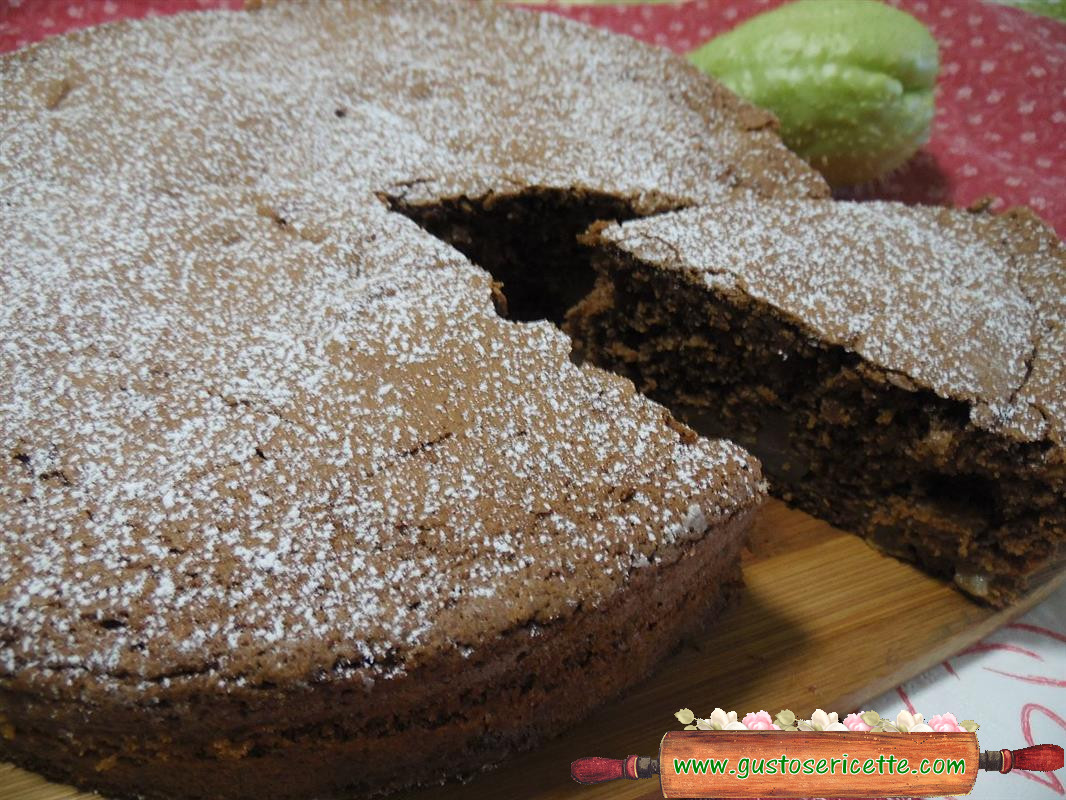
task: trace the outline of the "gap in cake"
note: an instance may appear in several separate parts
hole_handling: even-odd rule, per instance
[[[500,284],[504,302],[494,297],[500,315],[515,321],[547,320],[561,326],[567,312],[592,290],[594,279],[589,249],[579,244],[578,238],[592,223],[602,220],[626,221],[640,216],[624,198],[596,192],[539,187],[511,194],[494,194],[476,198],[460,197],[429,204],[411,204],[396,196],[383,196],[391,209],[408,217],[432,235],[450,244],[492,275]],[[671,211],[675,204],[662,208]]]

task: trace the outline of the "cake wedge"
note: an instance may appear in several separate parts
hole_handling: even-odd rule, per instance
[[[637,386],[704,434],[722,430],[760,456],[776,493],[788,502],[860,535],[886,552],[909,559],[995,605],[1015,598],[1030,578],[1057,561],[1066,533],[1066,255],[1057,237],[1027,210],[1000,215],[876,202],[862,204],[748,199],[702,206],[634,222],[595,226],[586,237],[598,275],[595,288],[567,317],[578,356],[631,378]]]

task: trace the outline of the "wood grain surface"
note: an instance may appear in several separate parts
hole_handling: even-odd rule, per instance
[[[672,712],[687,706],[703,717],[717,706],[738,711],[790,709],[804,717],[817,707],[845,713],[971,644],[1046,597],[1066,576],[1063,571],[1011,608],[996,611],[972,603],[948,585],[869,548],[863,541],[772,500],[757,523],[743,569],[746,586],[735,604],[710,631],[685,643],[657,672],[584,723],[530,753],[519,755],[465,784],[407,793],[404,800],[471,798],[522,800],[648,800],[661,796],[658,781],[621,781],[595,786],[578,786],[569,776],[570,761],[583,756],[656,755],[664,732],[679,728]],[[7,765],[0,765],[0,800],[87,800],[92,797]]]
[[[824,732],[804,733],[736,731],[670,731],[663,739],[660,756],[662,794],[667,798],[804,797],[939,797],[969,794],[979,771],[979,748],[975,733],[866,733]],[[729,759],[725,775],[674,770],[674,759],[687,763],[692,759]],[[750,764],[759,761],[771,763],[772,775],[765,769],[753,775]],[[783,777],[779,763],[785,757],[790,773]],[[729,775],[728,770],[739,768],[746,757],[748,768]],[[863,770],[860,774],[845,774],[844,761],[854,771]],[[938,760],[943,774],[934,774]],[[831,770],[836,774],[818,774],[818,770]],[[948,770],[949,761],[960,765]]]

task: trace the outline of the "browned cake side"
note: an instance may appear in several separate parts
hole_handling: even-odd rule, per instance
[[[1066,256],[1056,236],[1027,211],[995,216],[882,203],[850,204],[785,202],[721,204],[600,229],[591,235],[599,278],[595,291],[570,313],[568,327],[583,358],[632,378],[639,389],[664,403],[702,433],[727,432],[760,456],[775,492],[787,501],[859,534],[893,555],[911,559],[990,603],[1005,604],[1061,553],[1066,531]]]
[[[825,196],[825,184],[779,144],[769,115],[747,106],[670,54],[551,17],[462,4],[313,2],[248,14],[191,14],[108,26],[49,41],[0,59],[0,201],[5,226],[0,245],[0,712],[0,756],[115,795],[190,798],[328,797],[423,783],[480,769],[558,729],[644,674],[688,627],[712,617],[737,579],[737,548],[764,491],[758,464],[735,444],[699,439],[622,379],[570,363],[568,340],[553,326],[501,319],[491,276],[396,212],[446,217],[450,239],[506,276],[547,267],[542,255],[573,250],[573,235],[602,214],[629,218],[749,190],[771,196]],[[561,303],[591,282],[586,263],[583,276],[512,287],[517,309]],[[494,218],[521,229],[476,252],[465,214],[518,211]]]
[[[637,571],[628,580],[626,590],[587,610],[547,615],[543,622],[521,620],[483,645],[459,645],[407,670],[375,681],[356,665],[296,681],[280,676],[273,682],[248,680],[220,691],[216,676],[193,674],[146,682],[133,693],[122,691],[114,699],[58,700],[43,692],[4,692],[2,708],[15,733],[0,753],[57,781],[75,781],[110,795],[155,798],[265,798],[352,797],[383,793],[417,782],[423,784],[470,776],[494,765],[511,752],[532,747],[549,734],[577,720],[648,671],[685,635],[711,622],[739,582],[738,551],[754,510],[748,509],[678,545],[661,550],[662,564]],[[560,604],[572,603],[569,592],[558,590]]]

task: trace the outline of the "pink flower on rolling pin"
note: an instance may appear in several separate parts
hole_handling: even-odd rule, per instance
[[[929,719],[927,723],[934,732],[966,732],[966,729],[959,724],[955,716],[951,713],[947,713],[940,715],[936,715]]]
[[[774,723],[770,715],[764,709],[757,713],[751,712],[746,715],[742,721],[743,725],[749,730],[780,730],[780,727]]]
[[[871,726],[866,723],[859,714],[853,713],[846,716],[842,723],[849,731],[858,732],[871,731]]]

